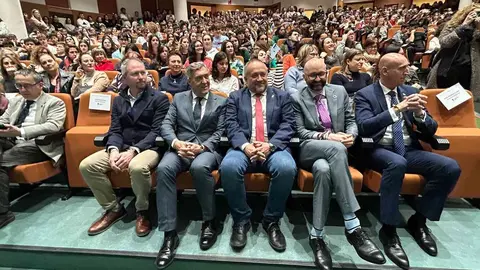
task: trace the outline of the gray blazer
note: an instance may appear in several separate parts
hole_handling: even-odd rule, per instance
[[[24,127],[25,135],[26,140],[34,139],[39,136],[51,134],[63,130],[66,116],[66,108],[64,102],[60,99],[51,95],[42,92],[36,102],[36,107],[35,124],[30,126]],[[20,94],[11,99],[8,107],[4,114],[0,118],[0,124],[14,124],[25,104],[25,100]],[[64,153],[64,145],[63,140],[59,140],[47,145],[38,145],[39,149],[54,161],[57,162]]]
[[[320,134],[326,131],[319,119],[313,95],[307,86],[293,95],[292,96],[292,102],[295,113],[296,121],[297,136],[302,140],[315,139]],[[358,135],[358,131],[353,112],[352,107],[350,104],[348,94],[343,86],[327,84],[324,88],[332,124],[333,132],[342,132],[356,136]]]
[[[216,152],[221,137],[225,131],[225,112],[226,98],[210,92],[206,105],[204,115],[199,125],[195,129],[192,106],[193,98],[191,91],[187,91],[176,94],[166,116],[161,125],[161,135],[170,147],[174,139],[201,144],[205,146],[212,152],[217,154],[217,159],[220,164],[221,156]]]

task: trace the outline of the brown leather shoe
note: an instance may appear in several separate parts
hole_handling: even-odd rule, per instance
[[[147,236],[151,231],[151,224],[148,216],[148,212],[146,211],[139,211],[138,213],[137,211],[136,226],[136,232],[137,236],[142,237]]]
[[[91,226],[88,231],[88,235],[92,236],[95,235],[99,234],[105,231],[109,228],[115,223],[125,217],[127,213],[124,207],[122,207],[120,211],[116,212],[110,211],[106,211],[101,218],[94,222]]]

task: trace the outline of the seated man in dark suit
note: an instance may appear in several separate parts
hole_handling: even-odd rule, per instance
[[[176,230],[177,202],[176,176],[181,172],[189,171],[192,176],[196,191],[201,206],[204,221],[200,238],[200,248],[205,251],[215,244],[218,231],[215,219],[215,181],[211,172],[219,167],[222,157],[216,150],[225,129],[224,123],[226,98],[214,94],[210,92],[209,70],[203,62],[194,62],[187,69],[186,73],[193,91],[182,92],[175,95],[173,102],[161,127],[161,134],[167,144],[171,147],[162,159],[157,168],[157,205],[159,230],[165,232],[164,241],[157,257],[156,264],[159,269],[166,268],[173,260],[179,241]]]
[[[89,186],[98,202],[106,211],[88,230],[88,235],[96,235],[103,232],[127,214],[123,205],[118,202],[107,174],[108,171],[122,172],[129,171],[133,191],[136,197],[135,207],[137,211],[136,228],[136,233],[139,237],[148,235],[151,230],[151,225],[148,215],[149,201],[148,199],[151,187],[151,179],[150,170],[156,167],[160,157],[155,144],[155,138],[160,135],[160,127],[170,105],[166,95],[157,91],[147,84],[147,72],[142,61],[136,58],[132,58],[125,61],[122,65],[122,72],[125,76],[125,81],[127,85],[114,100],[112,106],[111,124],[108,134],[106,149],[97,152],[84,159],[79,166],[80,171],[85,181]]]
[[[363,230],[360,226],[360,222],[355,213],[360,208],[354,194],[352,184],[352,178],[349,172],[347,148],[352,147],[358,132],[348,94],[343,86],[326,84],[327,70],[323,59],[315,58],[308,61],[304,67],[304,76],[307,86],[292,96],[296,120],[297,135],[303,141],[300,146],[299,166],[312,172],[314,179],[313,212],[313,224],[310,234],[310,245],[314,253],[315,263],[320,269],[333,269],[331,256],[323,240],[324,228],[328,214],[332,192],[334,191],[344,218],[346,236],[360,257],[372,263],[382,264],[386,262],[382,253]]]
[[[284,236],[280,230],[279,221],[284,213],[286,200],[290,194],[296,172],[296,164],[289,151],[288,145],[294,133],[295,119],[290,97],[288,93],[267,86],[267,80],[268,70],[264,63],[257,59],[253,59],[247,64],[245,76],[247,83],[247,87],[241,90],[232,92],[227,102],[226,113],[226,131],[232,146],[220,166],[221,180],[227,198],[234,224],[230,244],[235,249],[241,249],[245,247],[247,239],[247,233],[250,228],[250,217],[252,212],[246,201],[246,192],[244,182],[244,174],[248,172],[264,172],[271,174],[271,180],[268,201],[263,216],[262,224],[269,237],[269,242],[273,249],[280,252],[286,250],[286,244]]]
[[[21,94],[11,99],[8,108],[0,118],[0,229],[15,219],[14,215],[9,209],[9,185],[10,181],[8,171],[13,167],[19,165],[35,163],[48,160],[52,160],[56,167],[64,152],[63,146],[64,146],[63,140],[55,141],[48,145],[36,145],[35,138],[39,136],[52,134],[62,130],[66,116],[66,110],[64,102],[58,98],[43,92],[43,88],[42,75],[30,69],[23,69],[15,72],[15,86]]]
[[[437,249],[436,244],[426,225],[426,219],[433,221],[439,220],[448,195],[455,186],[461,172],[456,160],[431,152],[423,151],[416,134],[413,130],[415,125],[416,129],[426,137],[433,136],[437,129],[437,124],[424,108],[427,101],[425,96],[416,93],[416,89],[402,84],[408,72],[409,62],[403,55],[394,53],[384,55],[379,62],[380,81],[359,91],[355,97],[356,115],[356,120],[359,130],[359,136],[373,138],[374,148],[367,155],[367,165],[382,174],[380,190],[380,221],[384,224],[379,233],[380,239],[384,246],[385,253],[398,266],[405,269],[409,267],[409,261],[402,247],[396,231],[401,219],[398,207],[400,193],[405,173],[422,175],[426,182],[421,198],[416,201],[416,212],[408,221],[407,229],[422,249],[431,256],[437,256]]]

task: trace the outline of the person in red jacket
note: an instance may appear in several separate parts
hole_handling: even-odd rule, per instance
[[[95,70],[100,71],[111,71],[115,70],[114,64],[109,60],[107,59],[106,54],[104,50],[100,48],[96,48],[92,50],[92,55],[95,61]]]

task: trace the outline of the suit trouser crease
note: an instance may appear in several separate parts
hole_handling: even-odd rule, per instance
[[[10,184],[9,171],[11,168],[19,165],[30,164],[49,160],[49,157],[42,152],[35,143],[34,139],[15,144],[12,141],[2,137],[0,140],[0,214],[8,211],[10,206],[9,199],[9,182]]]
[[[414,209],[432,221],[439,221],[446,199],[455,186],[461,172],[459,165],[455,160],[438,154],[408,147],[404,157],[397,154],[387,149],[379,147],[372,151],[370,163],[371,168],[382,173],[380,189],[380,219],[382,223],[390,225],[399,225],[401,218],[398,208],[399,204],[399,197],[401,190],[405,173],[422,175],[426,183],[420,197],[418,197]]]
[[[107,176],[107,172],[112,170],[109,163],[109,155],[105,150],[101,150],[85,158],[80,164],[80,171],[85,181],[92,191],[99,204],[106,210],[112,210],[116,211],[120,209],[120,205],[117,200],[111,182]],[[132,189],[136,197],[136,201],[135,206],[137,211],[144,211],[149,209],[149,201],[148,199],[151,188],[151,175],[150,170],[158,164],[159,155],[156,151],[150,150],[145,150],[135,156],[130,162],[128,166]]]
[[[323,228],[326,222],[329,210],[332,193],[333,190],[336,195],[336,199],[343,214],[353,213],[359,210],[360,207],[355,196],[352,184],[352,179],[348,164],[348,156],[347,149],[342,143],[338,142],[322,140],[311,140],[302,144],[300,151],[300,163],[303,168],[312,172],[314,179],[313,212],[313,226],[318,229]]]
[[[201,206],[203,219],[205,221],[211,220],[215,218],[216,211],[215,204],[215,181],[212,175],[212,171],[218,167],[218,164],[214,153],[208,152],[202,153],[192,160],[180,157],[176,152],[167,152],[162,159],[157,167],[157,199],[158,227],[160,231],[171,231],[176,229],[177,221],[177,191],[176,178],[179,173],[189,171],[192,177],[198,200]]]
[[[263,221],[267,223],[276,222],[283,216],[286,202],[290,194],[295,176],[297,171],[295,163],[290,153],[286,150],[279,150],[269,155],[266,161],[262,164],[259,163],[251,164],[249,159],[242,151],[234,149],[230,149],[224,159],[220,167],[221,179],[232,217],[234,225],[243,225],[249,222],[252,211],[247,203],[246,196],[246,190],[244,180],[244,174],[251,172],[262,172],[269,173],[271,177],[267,202],[263,215]]]

